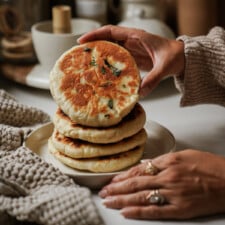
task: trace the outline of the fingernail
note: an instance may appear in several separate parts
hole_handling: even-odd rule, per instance
[[[127,215],[127,210],[128,209],[124,208],[120,210],[120,214],[122,214],[125,218]]]
[[[112,178],[111,182],[114,182],[121,181],[122,178],[123,180],[124,174],[122,173],[118,175],[117,175]]]
[[[142,163],[144,163],[150,160],[148,159],[143,159],[139,161]]]
[[[114,182],[118,180],[117,176],[116,176],[112,178],[111,182]]]
[[[110,206],[114,199],[114,197],[110,196],[108,197],[106,197],[102,202],[106,207]]]
[[[102,189],[98,194],[101,198],[105,198],[106,197],[108,193],[106,189]]]
[[[78,38],[77,41],[78,44],[80,44],[80,39],[82,38]]]

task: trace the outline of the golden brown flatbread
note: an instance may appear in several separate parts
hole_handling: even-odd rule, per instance
[[[67,156],[74,158],[91,158],[95,157],[102,156],[112,155],[127,151],[141,145],[145,144],[147,139],[147,135],[146,131],[143,129],[131,137],[124,139],[121,141],[111,144],[95,144],[77,139],[74,139],[66,137],[61,134],[56,130],[55,129],[51,137],[51,141],[53,146],[60,152]]]
[[[110,156],[101,157],[85,159],[75,159],[67,156],[58,151],[52,144],[50,140],[49,140],[48,144],[48,148],[51,153],[56,158],[61,162],[66,165],[70,167],[75,169],[89,171],[97,173],[103,173],[119,171],[127,168],[128,167],[133,165],[138,162],[141,158],[143,154],[144,150],[144,146],[139,146],[129,151]]]
[[[53,122],[55,127],[59,132],[65,136],[69,137],[83,140],[88,141],[94,143],[112,143],[120,141],[125,138],[129,137],[135,134],[140,131],[143,127],[146,121],[146,115],[144,109],[138,102],[131,112],[125,117],[123,119],[119,124],[113,126],[101,128],[97,128],[85,126],[80,125],[72,121],[68,116],[64,114],[59,107],[53,118]]]
[[[128,51],[122,47],[114,43],[106,41],[95,41],[79,45],[74,47],[62,55],[57,61],[50,74],[50,90],[55,101],[65,114],[75,122],[82,125],[97,127],[105,127],[114,125],[120,122],[133,108],[139,98],[138,92],[140,84],[140,74],[134,59]]]

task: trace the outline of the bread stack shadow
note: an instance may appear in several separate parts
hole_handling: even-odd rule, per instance
[[[147,136],[144,126],[146,119],[145,111],[139,103],[136,103],[132,110],[118,123],[116,125],[105,127],[94,127],[81,125],[72,120],[59,108],[57,110],[53,118],[54,127],[54,131],[48,142],[48,148],[52,155],[62,163],[72,168],[84,171],[89,171],[97,173],[112,172],[123,170],[139,162],[143,154]]]

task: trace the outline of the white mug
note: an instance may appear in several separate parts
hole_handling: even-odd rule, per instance
[[[33,25],[31,29],[33,42],[35,51],[40,64],[45,70],[50,71],[54,65],[56,61],[64,52],[77,44],[77,39],[83,34],[96,28],[100,27],[100,23],[92,20],[86,19],[72,19],[71,21],[72,33],[67,33],[57,34],[52,32],[52,21],[46,21],[38,23]]]
[[[75,0],[75,10],[77,17],[83,18],[87,18],[96,20],[103,24],[106,24],[107,22],[107,0]]]

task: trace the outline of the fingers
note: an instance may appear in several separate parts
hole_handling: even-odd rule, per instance
[[[147,96],[159,83],[162,77],[162,76],[153,66],[153,69],[142,79],[141,86],[139,92],[139,94],[143,97]]]
[[[126,171],[121,173],[113,178],[111,182],[112,183],[119,182],[125,180],[129,178],[138,176],[142,176],[146,175],[147,176],[152,175],[147,170],[148,164],[150,160],[151,162],[151,163],[157,170],[157,174],[161,172],[163,170],[167,168],[163,161],[157,158],[153,159],[154,160],[147,159],[143,162],[138,165],[133,167]],[[156,175],[155,173],[154,175]]]
[[[107,25],[93,31],[87,33],[78,39],[78,43],[82,44],[83,43],[90,41],[97,40],[109,40],[118,41],[122,41],[127,39],[128,34],[126,31],[130,29],[125,29],[118,26],[108,25]]]
[[[183,160],[181,155],[183,151],[181,152],[172,152],[165,154],[162,155],[155,158],[154,159],[154,163],[160,170],[164,170],[168,168],[172,168],[174,166],[181,164],[181,163]]]
[[[119,194],[132,193],[136,191],[162,187],[164,185],[168,185],[170,184],[165,184],[165,180],[174,179],[180,174],[178,172],[175,168],[172,174],[171,170],[174,166],[178,166],[180,163],[180,158],[179,153],[170,153],[163,155],[151,160],[150,169],[149,166],[149,160],[148,160],[114,177],[109,185],[105,186],[99,193],[100,196],[104,198],[107,196]],[[156,169],[156,173],[150,173],[154,169]],[[171,176],[167,175],[170,171]]]
[[[164,189],[160,189],[160,194],[166,197],[166,203],[163,205],[155,205],[150,203],[147,197],[151,190],[146,190],[130,194],[118,195],[114,196],[110,196],[104,199],[103,203],[106,207],[116,209],[122,209],[121,212],[122,215],[127,218],[140,219],[154,219],[152,220],[161,219],[172,219],[176,218],[177,219],[188,218],[189,214],[185,208],[176,204],[171,204],[170,197],[173,198],[173,194],[171,197],[171,192]]]
[[[145,170],[146,168],[147,162],[145,162],[133,167],[126,171],[121,173],[113,178],[112,181],[113,182],[118,182],[126,179],[129,178],[137,176],[140,176],[145,174]]]
[[[153,203],[150,203],[149,198],[149,194],[153,191],[151,190],[144,190],[135,193],[119,195],[111,196],[106,197],[103,201],[103,203],[106,207],[110,208],[119,209],[130,206],[146,206]],[[169,196],[169,192],[162,189],[160,189],[160,194],[164,196]],[[166,199],[167,203],[169,200],[170,199]]]
[[[79,42],[77,43],[83,44],[83,43],[95,40],[99,40],[103,39],[106,40],[110,40],[112,39],[111,34],[111,28],[108,26],[104,26],[100,28],[89,32],[80,37],[77,41]]]
[[[99,196],[103,198],[114,195],[120,194],[124,194],[133,193],[139,191],[153,189],[157,189],[162,187],[159,180],[161,179],[156,179],[156,177],[154,176],[139,176],[137,177],[132,177],[120,182],[112,183],[106,186],[99,192]]]
[[[142,191],[130,194],[120,195],[106,197],[103,202],[104,205],[109,208],[120,209],[124,207],[130,206],[134,206],[149,205],[149,202],[147,198],[149,191],[147,190],[143,191]]]
[[[80,37],[77,41],[81,44],[89,41],[98,40],[109,40],[119,42],[126,42],[129,38],[129,42],[128,45],[131,45],[132,40],[134,40],[134,41],[142,39],[143,35],[146,35],[147,33],[142,30],[137,29],[133,28],[129,28],[118,26],[110,25],[106,25],[99,28],[97,29],[89,32]],[[151,36],[150,35],[150,34],[147,35]]]
[[[155,205],[150,203],[147,197],[150,191],[148,190],[142,191],[135,193],[124,195],[111,196],[106,198],[103,202],[104,205],[109,208],[120,209],[122,209],[121,212],[122,215],[127,218],[140,219],[174,219],[185,218],[185,214],[181,212],[184,211],[178,206],[173,204],[169,204],[169,200],[168,199],[169,194],[170,193],[165,190],[160,189],[160,193],[165,196],[167,196],[167,203],[163,205]]]
[[[153,220],[162,219],[175,219],[173,218],[179,219],[179,210],[175,205],[171,205],[167,204],[169,205],[158,206],[154,205],[144,206],[134,206],[126,207],[121,210],[121,214],[125,217],[127,218],[138,219],[149,219]]]

